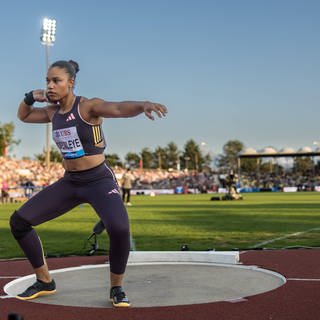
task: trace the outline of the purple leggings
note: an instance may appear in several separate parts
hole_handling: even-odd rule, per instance
[[[42,223],[53,219],[63,214],[82,203],[89,203],[94,209],[106,227],[110,241],[109,257],[110,263],[110,272],[117,274],[123,274],[125,271],[130,248],[130,237],[128,216],[120,194],[118,185],[113,172],[107,165],[103,163],[97,167],[88,170],[77,172],[65,172],[64,177],[41,191],[26,202],[14,215],[17,215],[30,225],[29,230],[21,237],[16,238],[20,246],[34,268],[41,267],[44,263],[42,246],[39,238],[35,231],[31,226],[36,226]],[[11,219],[11,228],[20,227],[14,225],[17,219]]]

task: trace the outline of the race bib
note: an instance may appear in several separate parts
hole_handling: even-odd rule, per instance
[[[81,142],[77,132],[77,128],[75,127],[68,127],[70,128],[66,128],[53,130],[53,139],[60,150],[62,154],[65,159],[73,159],[81,157],[85,155],[85,153]]]

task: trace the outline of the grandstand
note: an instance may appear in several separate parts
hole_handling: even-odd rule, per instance
[[[316,165],[316,157],[320,157],[320,148],[313,150],[309,147],[302,147],[296,151],[291,148],[284,148],[277,152],[274,148],[268,147],[260,151],[250,148],[245,149],[238,157],[238,165],[240,181],[239,183],[242,190],[242,192],[267,191],[320,191],[320,177],[316,173],[315,167]],[[313,170],[312,174],[303,175],[295,173],[293,170],[287,170],[287,172],[280,174],[271,171],[268,173],[261,174],[259,171],[259,166],[263,159],[270,159],[274,162],[279,158],[285,158],[290,160],[302,158],[311,158],[313,165]],[[241,159],[257,159],[257,172],[252,172],[251,175],[243,175],[241,171]]]
[[[256,159],[259,165],[263,159],[271,159],[276,162],[278,158],[294,159],[301,157],[310,157],[315,167],[315,161],[320,155],[320,149],[313,150],[307,147],[303,147],[296,151],[290,148],[285,148],[277,151],[273,148],[268,147],[260,151],[250,148],[245,149],[238,157],[238,180],[237,187],[240,192],[275,191],[320,191],[320,176],[318,171],[314,170],[313,174],[305,175],[297,174],[292,170],[287,170],[280,174],[276,172],[261,172],[241,173],[241,167],[243,159]],[[218,171],[212,171],[198,172],[194,170],[177,170],[143,169],[139,168],[132,171],[135,178],[132,194],[189,193],[225,192],[226,184],[226,175],[229,172]],[[61,164],[53,162],[49,169],[37,160],[23,159],[19,160],[7,157],[0,157],[0,185],[5,184],[9,195],[8,199],[1,198],[2,201],[7,200],[11,202],[24,200],[31,196],[36,192],[57,180],[63,176],[64,170]],[[119,181],[125,170],[124,168],[116,167],[114,169],[116,176]]]
[[[309,147],[305,147],[298,149],[300,150],[295,151],[291,148],[284,148],[277,152],[274,148],[270,147],[266,147],[260,151],[256,151],[255,149],[251,148],[247,148],[239,155],[239,159],[248,158],[274,158],[285,157],[289,158],[302,157],[309,157],[313,158],[317,156],[320,156],[320,148],[313,150]]]

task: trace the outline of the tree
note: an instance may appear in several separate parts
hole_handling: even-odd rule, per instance
[[[155,165],[153,153],[148,149],[150,148],[143,148],[141,152],[141,156],[143,165],[143,168],[146,169],[156,168],[156,165]]]
[[[172,168],[175,164],[176,168],[179,161],[180,161],[179,157],[180,151],[179,152],[177,145],[173,142],[169,142],[165,148],[166,155],[167,167],[165,168]]]
[[[317,161],[316,165],[315,166],[315,175],[320,175],[320,161]]]
[[[279,175],[280,175],[284,174],[284,170],[285,171],[283,166],[277,163],[276,163],[274,164],[273,165],[273,171],[276,176]]]
[[[259,169],[261,174],[271,174],[273,171],[273,163],[270,159],[269,161],[262,162],[260,165]]]
[[[259,159],[260,158],[242,158],[241,161],[241,172],[244,174],[252,174],[256,173],[258,169]]]
[[[11,122],[9,123],[4,123],[2,126],[0,123],[0,156],[6,156],[6,153],[8,149],[14,145],[18,145],[20,142],[20,140],[15,140],[13,137],[15,127],[13,123]]]
[[[128,152],[125,157],[125,161],[127,165],[133,168],[137,168],[139,167],[140,159],[141,159],[139,155],[139,154],[131,152]]]
[[[182,157],[182,162],[184,163],[184,167],[187,169],[192,169],[199,170],[199,165],[202,159],[199,146],[192,138],[185,143],[184,150]]]
[[[294,160],[294,167],[293,169],[296,174],[303,175],[305,176],[312,175],[314,168],[314,163],[311,157],[296,157]]]
[[[210,164],[212,160],[210,155],[209,153],[205,154],[202,154],[200,147],[192,138],[185,143],[184,150],[181,157],[180,158],[181,161],[183,166],[187,169],[194,169],[198,171],[202,171],[206,166],[206,169],[210,168]]]
[[[117,166],[122,167],[123,165],[118,155],[114,153],[112,154],[105,154],[106,162],[112,167],[113,167]]]
[[[205,169],[211,171],[211,166],[212,158],[210,154],[208,153],[203,155],[202,156],[203,161],[200,163],[200,167],[201,169]]]
[[[56,162],[61,163],[63,159],[62,155],[59,149],[54,145],[52,145],[50,151],[50,158],[51,162]],[[35,158],[40,161],[40,162],[45,163],[46,159],[45,156],[45,152],[41,153],[43,154],[39,154],[35,155]]]
[[[167,159],[166,149],[158,146],[155,150],[154,155],[154,163],[156,163],[158,168],[161,169],[166,169],[168,168]]]
[[[243,149],[244,147],[243,143],[238,140],[229,140],[223,147],[223,153],[218,159],[217,163],[218,167],[223,168],[226,170],[232,170],[237,173],[238,165],[238,158],[240,153]]]

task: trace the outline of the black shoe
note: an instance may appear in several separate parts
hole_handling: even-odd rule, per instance
[[[121,286],[115,286],[111,288],[110,293],[110,300],[111,300],[114,307],[130,307],[130,303],[126,295]]]
[[[34,284],[29,287],[22,293],[15,297],[21,300],[28,300],[36,298],[40,296],[49,295],[54,294],[56,291],[56,285],[53,279],[50,283],[46,283],[40,280],[37,280]]]

